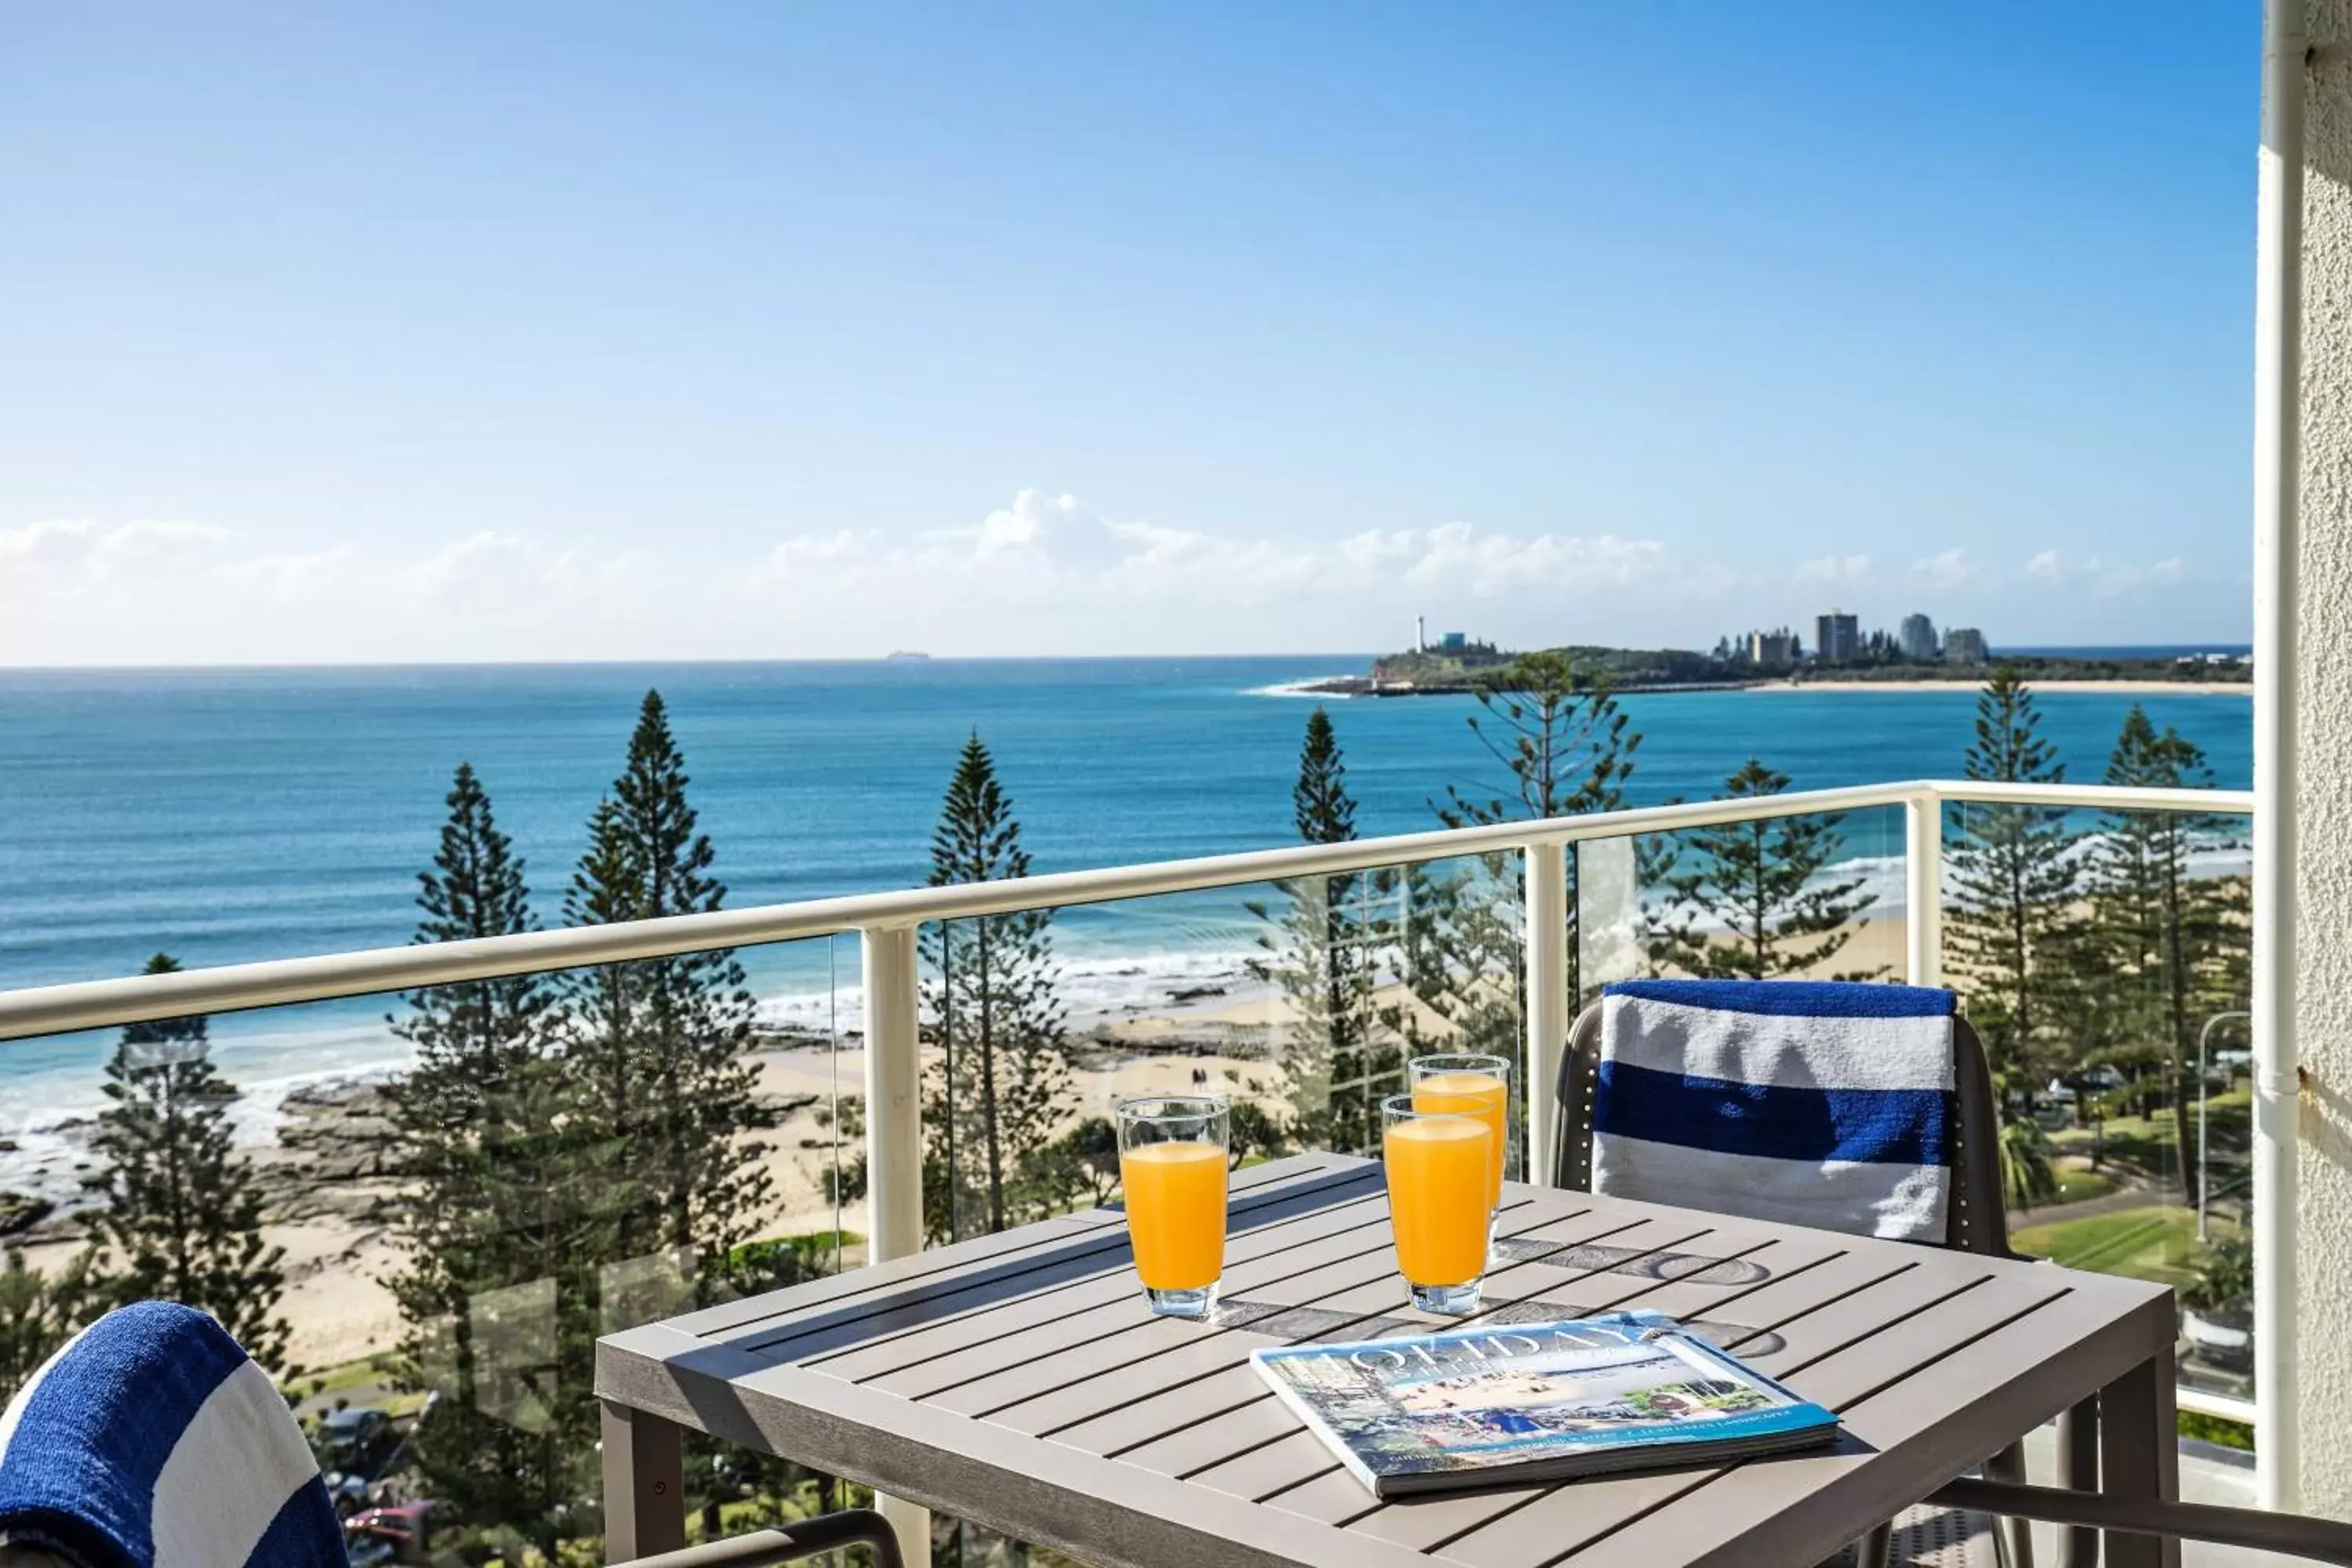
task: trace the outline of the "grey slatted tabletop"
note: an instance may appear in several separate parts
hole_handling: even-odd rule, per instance
[[[1280,1404],[1245,1362],[1251,1349],[1307,1341],[1368,1339],[1461,1323],[1412,1313],[1394,1262],[1380,1166],[1343,1156],[1307,1154],[1235,1174],[1222,1305],[1207,1324],[1152,1317],[1142,1301],[1118,1211],[1084,1212],[606,1337],[597,1348],[597,1392],[604,1403],[608,1530],[615,1560],[682,1543],[677,1432],[688,1427],[803,1463],[1108,1568],[1179,1568],[1191,1564],[1622,1568],[1815,1563],[2035,1426],[2073,1407],[2099,1420],[2102,1486],[2125,1497],[2173,1497],[2172,1299],[2161,1286],[1518,1184],[1507,1187],[1479,1322],[1536,1321],[1639,1306],[1672,1314],[1844,1418],[1839,1445],[1811,1454],[1378,1503]],[[2149,1538],[2117,1534],[2106,1542],[2114,1568],[2164,1563],[2169,1551]]]

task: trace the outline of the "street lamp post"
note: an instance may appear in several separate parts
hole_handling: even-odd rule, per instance
[[[2199,1121],[2197,1163],[2197,1237],[2200,1245],[2208,1240],[2208,1114],[2207,1049],[2210,1033],[2215,1025],[2227,1020],[2251,1020],[2251,1015],[2246,1012],[2226,1012],[2213,1015],[2200,1029],[2198,1058]]]

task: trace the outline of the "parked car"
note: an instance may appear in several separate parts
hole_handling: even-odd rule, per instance
[[[328,1412],[320,1417],[312,1442],[329,1489],[341,1511],[355,1508],[365,1500],[367,1489],[401,1447],[402,1436],[390,1413],[375,1406],[351,1406]]]
[[[2253,1372],[2252,1337],[2250,1315],[2243,1312],[2221,1313],[2210,1318],[2191,1309],[2182,1314],[2182,1331],[2189,1345],[2191,1357],[2219,1371],[2249,1375]]]
[[[423,1564],[429,1561],[430,1518],[436,1505],[430,1499],[397,1507],[369,1509],[350,1517],[344,1526],[351,1568],[380,1568],[386,1564]]]

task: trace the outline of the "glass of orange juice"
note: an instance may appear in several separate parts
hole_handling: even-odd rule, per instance
[[[1122,1182],[1131,1244],[1140,1279],[1154,1313],[1205,1319],[1215,1307],[1225,1245],[1229,1137],[1229,1104],[1216,1097],[1171,1096],[1127,1100],[1117,1107]]]
[[[1511,1063],[1503,1057],[1483,1054],[1444,1054],[1419,1058],[1409,1064],[1412,1101],[1421,1111],[1473,1114],[1486,1121],[1490,1129],[1489,1211],[1498,1207],[1509,1144]]]
[[[1414,1307],[1435,1314],[1464,1315],[1477,1310],[1489,1247],[1492,1128],[1482,1114],[1454,1110],[1423,1110],[1409,1094],[1383,1100],[1383,1154],[1391,1225],[1400,1269],[1410,1286]]]

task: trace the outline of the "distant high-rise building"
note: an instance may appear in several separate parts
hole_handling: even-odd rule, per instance
[[[1944,657],[1946,662],[1958,665],[1980,666],[1989,661],[1989,650],[1983,635],[1979,629],[1955,626],[1945,632]]]
[[[1857,616],[1833,610],[1816,618],[1815,658],[1828,662],[1844,662],[1856,658],[1862,650]]]
[[[1938,641],[1935,626],[1930,617],[1923,614],[1912,614],[1906,616],[1901,624],[1898,639],[1900,649],[1906,659],[1916,662],[1930,662],[1937,658],[1938,652]]]
[[[1468,645],[1466,634],[1457,631],[1449,631],[1442,634],[1441,646],[1445,652],[1461,652]]]
[[[1750,661],[1759,667],[1769,668],[1786,668],[1795,662],[1794,637],[1784,630],[1776,632],[1755,631],[1749,635],[1748,651]]]

